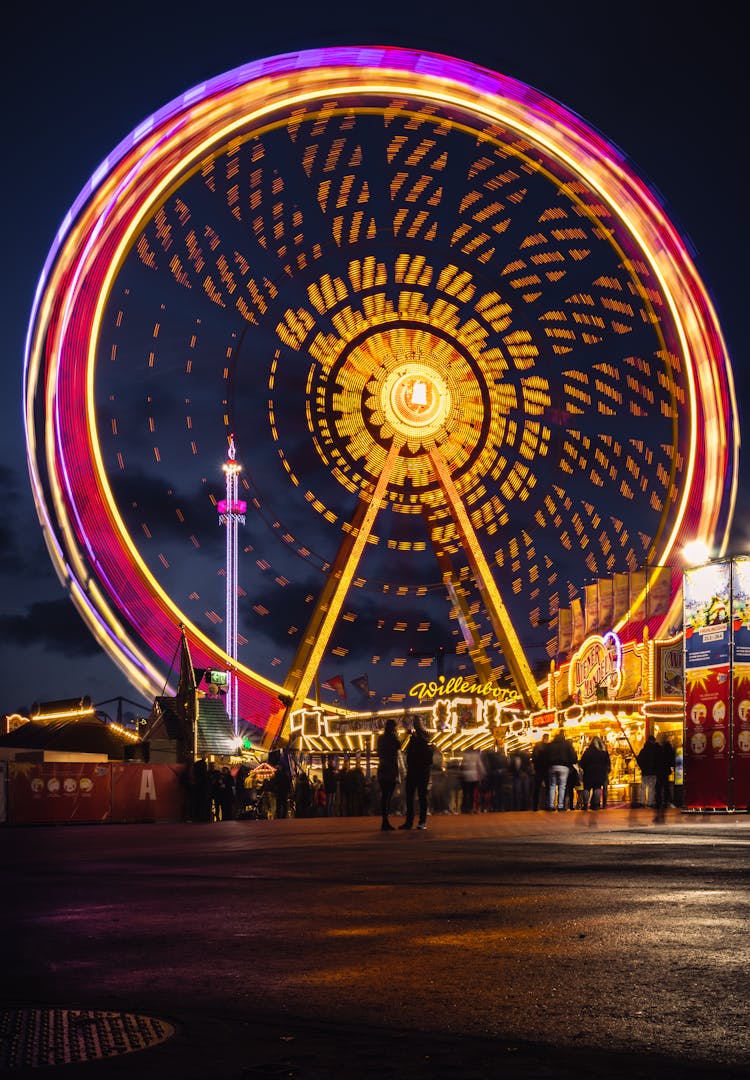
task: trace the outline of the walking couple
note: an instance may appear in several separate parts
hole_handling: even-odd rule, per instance
[[[405,786],[406,818],[400,829],[412,829],[414,821],[415,793],[419,802],[418,830],[426,830],[428,788],[434,749],[428,740],[427,734],[419,720],[415,719],[414,728],[406,747],[406,769]],[[397,735],[395,718],[388,718],[384,731],[377,740],[378,766],[377,774],[381,793],[381,830],[391,832],[394,828],[389,819],[390,804],[399,776],[399,765],[400,741]]]

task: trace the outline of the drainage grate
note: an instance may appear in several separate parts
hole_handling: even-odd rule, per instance
[[[50,1066],[101,1060],[148,1048],[164,1041],[174,1035],[174,1026],[160,1019],[127,1013],[64,1009],[11,1009],[0,1011],[0,1070]]]

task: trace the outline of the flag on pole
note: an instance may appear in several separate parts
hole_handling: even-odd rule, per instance
[[[649,578],[646,602],[647,610],[646,615],[647,619],[658,616],[666,615],[669,611],[671,601],[672,581],[671,567],[667,566],[649,567]]]
[[[613,583],[612,578],[601,578],[598,583],[599,587],[599,619],[601,631],[600,632],[604,633],[611,629],[613,624],[614,604],[614,600]]]
[[[568,652],[571,646],[572,632],[572,614],[570,608],[560,608],[558,612],[558,653],[562,654]]]
[[[616,624],[628,614],[630,603],[630,580],[629,573],[614,573],[614,609],[613,622]]]
[[[646,569],[639,569],[632,572],[630,576],[630,588],[631,608],[630,617],[632,621],[637,622],[643,621],[646,617],[646,604],[647,574]]]
[[[368,698],[370,694],[369,679],[366,674],[351,680],[352,685],[362,694]]]
[[[320,688],[331,691],[344,700],[346,700],[346,692],[344,680],[341,675],[336,675],[323,682]]]
[[[584,587],[585,599],[585,632],[587,636],[598,633],[600,625],[598,581],[595,583],[589,584]]]
[[[582,599],[579,596],[571,601],[572,623],[572,637],[571,646],[575,648],[583,643],[585,631]]]

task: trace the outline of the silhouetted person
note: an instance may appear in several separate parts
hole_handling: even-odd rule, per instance
[[[475,808],[476,794],[485,775],[485,770],[480,751],[472,749],[468,749],[464,752],[461,765],[462,799],[461,813],[473,813]]]
[[[336,811],[336,802],[338,783],[338,772],[333,763],[333,759],[329,756],[325,767],[323,771],[323,786],[326,802],[326,816],[333,816]]]
[[[672,801],[670,793],[670,777],[675,765],[676,757],[674,748],[668,736],[664,735],[661,741],[657,743],[658,751],[656,762],[655,801],[658,812],[666,809]]]
[[[218,779],[221,820],[231,820],[234,816],[235,790],[235,781],[228,766],[223,766]]]
[[[531,786],[531,759],[526,751],[518,749],[512,752],[508,759],[508,768],[510,780],[511,810],[516,811],[528,811]]]
[[[535,811],[539,810],[543,795],[543,788],[546,794],[547,777],[549,765],[548,756],[549,734],[544,733],[540,742],[535,744],[532,751],[532,762],[534,774],[533,780],[532,807]]]
[[[389,823],[390,804],[399,776],[399,768],[398,757],[400,749],[400,744],[396,731],[396,723],[394,718],[387,718],[383,733],[377,738],[377,746],[378,762],[377,775],[381,797],[381,830],[390,832],[394,827]]]
[[[286,818],[288,815],[289,801],[289,797],[291,790],[291,780],[289,775],[283,766],[278,766],[272,781],[273,789],[276,799],[276,818]]]
[[[365,776],[359,760],[355,760],[354,766],[348,770],[346,776],[346,790],[347,812],[348,816],[362,816],[364,811]]]
[[[561,811],[565,810],[565,796],[567,788],[570,769],[578,761],[572,742],[565,737],[564,731],[560,729],[548,745],[548,786],[547,809]]]
[[[419,819],[418,828],[424,830],[426,826],[427,806],[427,797],[433,753],[433,749],[418,718],[414,723],[414,730],[406,747],[406,820],[399,828],[411,830],[414,818],[414,797],[416,791],[419,801]]]
[[[646,740],[636,759],[642,775],[641,794],[643,805],[653,807],[656,801],[656,782],[661,754],[659,745],[656,741],[655,737],[652,733]]]
[[[302,769],[298,772],[295,784],[295,817],[302,818],[310,817],[312,812],[313,793],[309,778],[306,772]]]
[[[600,737],[594,736],[584,751],[580,760],[583,776],[583,810],[598,810],[604,806],[603,793],[608,784],[608,778],[611,767],[610,757]]]

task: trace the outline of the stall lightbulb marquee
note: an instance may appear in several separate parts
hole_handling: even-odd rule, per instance
[[[685,245],[656,198],[617,149],[570,111],[522,83],[456,59],[394,48],[325,48],[263,59],[196,86],[149,117],[103,161],[63,221],[43,269],[29,326],[25,359],[25,416],[30,476],[41,524],[55,569],[97,640],[144,695],[159,693],[184,625],[197,666],[236,672],[237,712],[270,739],[282,733],[286,706],[303,704],[351,588],[361,585],[370,548],[437,555],[445,590],[460,604],[464,588],[478,585],[490,626],[478,627],[469,600],[458,614],[478,676],[484,683],[497,668],[498,646],[528,706],[540,703],[507,603],[554,613],[558,556],[578,554],[583,575],[607,573],[620,551],[629,565],[664,565],[689,537],[724,548],[736,491],[737,413],[729,362],[716,316]],[[339,538],[336,556],[320,565],[330,575],[298,626],[298,651],[285,669],[234,662],[178,590],[169,558],[149,558],[128,517],[168,450],[156,433],[184,415],[185,467],[204,477],[217,463],[195,465],[201,411],[220,418],[216,448],[234,431],[245,477],[278,469],[280,502],[296,500]],[[127,271],[160,281],[205,313],[171,368],[161,352],[175,303],[163,303],[149,325],[123,282]],[[194,337],[213,330],[226,349],[221,386],[208,403],[195,387]],[[149,382],[139,404],[151,447],[124,442],[135,405],[136,370]],[[428,543],[388,537],[386,507],[396,523],[427,520]],[[419,597],[425,585],[409,575],[389,592]],[[272,521],[299,555],[308,550],[278,516]],[[129,324],[141,339],[129,350],[119,335]],[[252,372],[242,367],[241,343],[252,348]],[[217,320],[231,318],[236,329],[222,339]],[[210,199],[221,201],[221,215],[204,210]],[[260,436],[269,452],[251,460]],[[252,415],[236,416],[239,396]],[[630,422],[624,439],[612,431]]]

